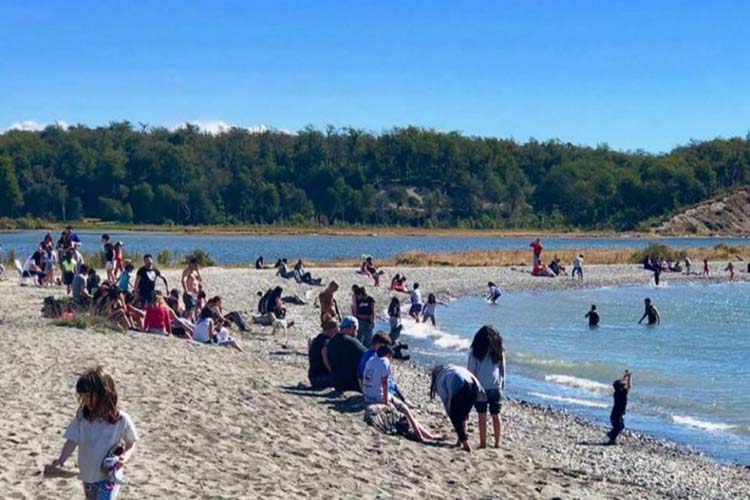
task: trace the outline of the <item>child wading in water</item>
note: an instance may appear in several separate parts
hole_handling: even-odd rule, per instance
[[[440,302],[436,300],[436,296],[432,292],[428,296],[428,300],[423,309],[423,316],[422,320],[425,324],[429,319],[434,327],[436,326],[435,313],[436,308],[438,304],[447,307],[447,304]]]
[[[632,375],[630,371],[626,370],[622,378],[617,380],[613,383],[614,391],[613,397],[614,403],[610,418],[612,429],[606,434],[609,438],[608,445],[615,445],[617,437],[621,433],[625,426],[624,421],[624,416],[626,412],[628,394],[632,386]]]
[[[77,380],[76,390],[80,404],[78,411],[64,434],[66,441],[57,459],[45,470],[48,474],[61,467],[78,446],[78,456],[79,478],[83,481],[84,495],[87,500],[110,500],[116,498],[123,481],[122,469],[134,450],[138,435],[130,416],[117,407],[118,398],[113,379],[101,366],[87,371]]]
[[[493,304],[496,304],[498,299],[502,296],[502,292],[494,282],[488,282],[489,294],[485,299],[489,301]]]

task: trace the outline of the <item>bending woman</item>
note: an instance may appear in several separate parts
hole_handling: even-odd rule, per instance
[[[466,422],[473,406],[478,401],[486,401],[486,395],[480,383],[475,376],[465,369],[455,365],[439,365],[432,369],[430,393],[430,399],[434,399],[435,394],[439,395],[443,403],[445,410],[453,425],[458,437],[458,444],[467,452],[471,451],[466,430]]]

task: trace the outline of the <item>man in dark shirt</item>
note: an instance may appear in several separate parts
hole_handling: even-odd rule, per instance
[[[153,302],[155,298],[156,279],[160,278],[164,283],[166,290],[169,290],[168,282],[161,274],[159,270],[153,266],[153,258],[149,253],[144,256],[144,266],[137,271],[134,287],[136,297],[136,301],[142,308]]]
[[[321,389],[333,386],[333,380],[329,369],[323,357],[323,350],[326,346],[329,340],[338,333],[338,324],[334,319],[329,319],[322,324],[323,332],[314,338],[310,344],[308,352],[309,365],[308,374],[311,388],[316,389]]]
[[[628,393],[632,386],[632,375],[630,371],[626,370],[623,375],[622,379],[616,380],[613,384],[615,391],[613,396],[614,403],[610,418],[612,429],[606,434],[609,438],[608,445],[615,445],[617,437],[621,433],[625,426],[624,421],[624,416],[626,412]]]
[[[115,265],[114,260],[114,247],[110,240],[110,236],[107,234],[102,234],[101,241],[103,246],[105,263],[105,268],[107,272],[107,280],[111,283],[115,283],[114,275],[114,271]]]
[[[355,338],[359,324],[356,318],[347,315],[342,321],[339,327],[339,333],[333,336],[323,350],[322,355],[325,363],[331,372],[334,387],[341,391],[351,390],[361,392],[357,371],[358,364],[362,354],[367,349]]]
[[[646,298],[644,301],[645,306],[645,310],[643,315],[638,323],[641,324],[644,319],[648,318],[648,324],[653,325],[660,324],[660,314],[657,308],[651,302],[650,298]]]
[[[585,318],[589,319],[588,320],[589,327],[592,328],[598,327],[600,320],[600,318],[596,305],[592,305],[590,311],[586,313]]]

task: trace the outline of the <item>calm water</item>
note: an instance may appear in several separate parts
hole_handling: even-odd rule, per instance
[[[628,367],[633,373],[634,387],[630,396],[626,424],[628,428],[681,443],[723,461],[750,464],[750,392],[747,387],[750,377],[750,285],[720,284],[653,288],[633,287],[538,293],[508,293],[494,306],[477,297],[464,298],[438,309],[438,331],[424,325],[407,324],[405,334],[417,361],[429,363],[448,360],[464,364],[471,337],[482,324],[490,323],[499,327],[505,339],[509,360],[508,395],[568,410],[607,425],[612,402],[612,383]],[[657,327],[640,326],[636,324],[643,311],[643,299],[648,295],[662,312],[663,324]],[[597,304],[602,317],[602,327],[591,331],[583,317],[591,304]]]
[[[155,254],[162,249],[172,250],[180,255],[198,248],[208,251],[216,262],[222,264],[236,264],[254,262],[258,255],[263,255],[267,261],[274,261],[281,256],[291,259],[302,258],[312,260],[323,260],[341,258],[359,258],[365,253],[373,255],[377,258],[387,258],[407,251],[448,252],[471,250],[502,249],[527,249],[532,238],[524,237],[442,237],[406,236],[320,236],[195,235],[146,232],[110,232],[113,241],[122,240],[126,246],[126,251]],[[642,248],[655,241],[679,248],[714,245],[721,243],[732,245],[750,244],[750,238],[670,238],[654,240],[650,239],[606,237],[600,238],[550,237],[543,240],[546,251],[553,251],[557,249],[630,248]],[[44,235],[45,231],[18,231],[14,232],[0,232],[0,242],[6,250],[14,249],[19,256],[30,254]],[[100,232],[77,232],[87,253],[100,249]],[[59,235],[58,231],[52,233],[56,241]]]

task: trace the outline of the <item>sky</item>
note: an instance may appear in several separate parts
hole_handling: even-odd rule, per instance
[[[661,152],[692,140],[746,136],[750,130],[750,28],[750,2],[704,1],[579,1],[541,0],[481,2],[465,1],[232,1],[76,1],[0,2],[0,129],[33,128],[57,122],[95,126],[123,120],[170,127],[192,121],[211,131],[221,124],[249,127],[264,125],[293,132],[308,125],[362,128],[378,133],[396,126],[414,125],[472,135],[513,138],[519,141],[555,139],[594,146],[607,143],[613,149]]]

